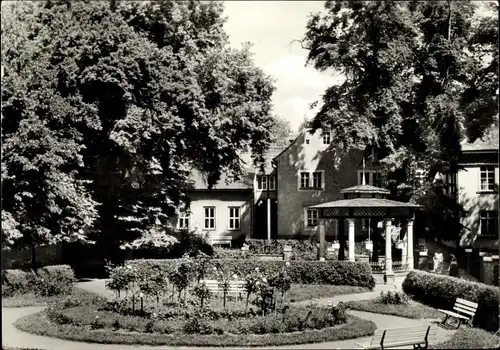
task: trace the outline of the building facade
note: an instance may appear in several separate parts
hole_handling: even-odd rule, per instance
[[[462,220],[463,228],[460,244],[463,247],[473,247],[487,252],[498,253],[498,216],[499,156],[499,138],[498,127],[486,134],[483,139],[479,139],[472,143],[462,142],[462,155],[460,164],[463,169],[457,173],[457,194],[459,203],[463,205],[466,212]]]

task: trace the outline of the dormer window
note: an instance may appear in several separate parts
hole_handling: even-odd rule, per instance
[[[268,188],[268,177],[265,175],[258,175],[258,189],[261,190],[267,190]]]
[[[331,133],[329,132],[323,132],[322,136],[323,142],[323,144],[328,145],[331,143]]]

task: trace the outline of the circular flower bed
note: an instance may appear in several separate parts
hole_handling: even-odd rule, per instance
[[[133,311],[130,301],[107,301],[98,298],[88,301],[69,299],[40,313],[27,316],[16,321],[16,327],[31,333],[87,342],[179,346],[183,345],[200,346],[266,346],[322,342],[355,338],[373,334],[375,327],[374,323],[346,315],[343,305],[324,307],[312,306],[285,306],[281,309],[260,316],[251,306],[247,311],[234,301],[228,301],[225,310],[220,309],[222,301],[214,301],[201,310],[195,303],[189,302],[185,305],[172,302],[140,308]]]

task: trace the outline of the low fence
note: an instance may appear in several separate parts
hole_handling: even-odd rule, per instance
[[[383,274],[385,271],[385,262],[370,262],[370,265],[373,273],[378,274]],[[400,261],[394,261],[392,266],[394,272],[404,272],[408,271],[408,264]]]

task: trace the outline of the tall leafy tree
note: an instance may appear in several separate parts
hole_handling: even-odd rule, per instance
[[[212,186],[224,171],[236,179],[242,172],[241,152],[252,150],[257,163],[261,161],[270,141],[270,128],[275,122],[271,115],[271,96],[274,90],[271,79],[254,65],[249,46],[239,50],[229,49],[223,27],[222,5],[215,2],[205,3],[200,1],[100,2],[75,1],[69,4],[52,1],[44,4],[32,19],[34,25],[28,36],[30,43],[39,43],[42,59],[32,60],[33,71],[48,71],[52,82],[46,89],[53,95],[60,95],[71,107],[71,111],[54,109],[49,112],[78,122],[83,138],[77,138],[76,154],[84,166],[73,178],[87,181],[92,198],[98,203],[97,238],[106,251],[110,252],[124,241],[134,239],[175,213],[175,208],[185,201],[190,169],[203,171]],[[12,115],[12,121],[19,117]]]
[[[460,142],[466,138],[475,140],[498,121],[498,11],[479,21],[475,17],[476,5],[469,1],[326,1],[324,13],[311,16],[302,43],[308,50],[308,62],[319,70],[335,70],[344,74],[344,81],[327,89],[322,98],[319,111],[313,120],[313,128],[331,128],[345,150],[375,146],[381,150],[381,162],[385,164],[390,187],[399,198],[407,199],[411,196],[423,203],[429,202],[429,198],[418,199],[418,194],[440,197],[438,188],[429,187],[436,173],[453,172],[458,170],[458,159],[461,153]],[[414,172],[416,168],[424,168],[427,176],[427,190],[415,191]],[[459,220],[459,206],[447,205],[454,214],[450,215],[455,223]]]

